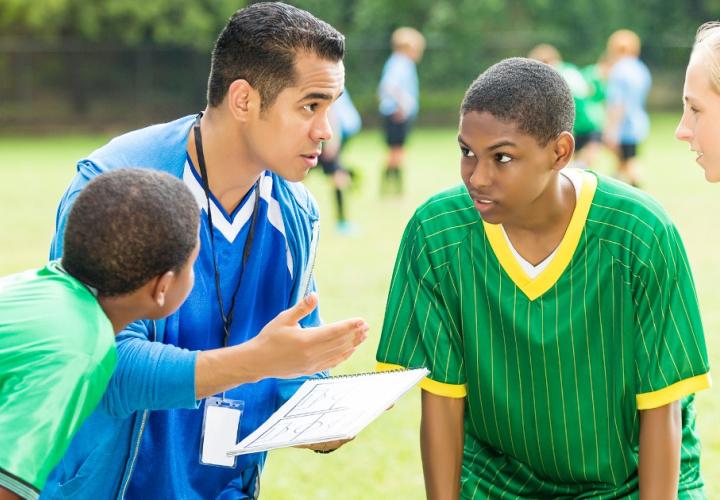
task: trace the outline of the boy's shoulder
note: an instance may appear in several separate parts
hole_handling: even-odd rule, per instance
[[[674,228],[674,224],[666,211],[655,198],[643,191],[618,180],[599,174],[595,174],[598,178],[596,192],[588,218],[589,222],[600,222],[611,228],[617,228],[632,233],[639,238],[643,238],[667,232],[670,228]]]
[[[446,243],[450,240],[455,240],[465,238],[470,228],[476,225],[481,225],[481,219],[464,185],[459,185],[440,192],[432,196],[417,208],[410,223],[416,225],[427,240],[437,235],[442,235],[441,241]]]

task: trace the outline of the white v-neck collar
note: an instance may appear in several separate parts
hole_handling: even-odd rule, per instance
[[[234,216],[230,221],[223,210],[218,207],[215,201],[211,197],[210,202],[210,209],[212,213],[213,226],[231,243],[233,242],[243,227],[250,219],[257,194],[256,190],[253,187],[253,191],[247,196],[239,210],[236,210]],[[208,201],[203,188],[192,169],[189,161],[186,161],[183,176],[183,181],[190,190],[195,198],[201,210],[208,211]],[[261,198],[265,198],[264,193],[267,192],[269,198],[269,193],[272,188],[272,178],[262,174],[260,185]]]
[[[521,256],[513,245],[501,224],[502,233],[512,254],[522,269],[529,278],[535,278],[545,270],[556,255],[558,250],[558,246],[542,261],[536,265],[534,265]],[[581,171],[575,168],[567,167],[559,172],[563,175],[572,183],[576,196],[576,202],[579,198],[583,180],[583,176]]]

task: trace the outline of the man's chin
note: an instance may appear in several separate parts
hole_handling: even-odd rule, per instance
[[[299,182],[303,181],[306,177],[310,169],[305,169],[305,170],[289,172],[285,171],[284,172],[274,171],[284,179],[289,182]]]

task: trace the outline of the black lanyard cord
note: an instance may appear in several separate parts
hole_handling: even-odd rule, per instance
[[[243,248],[242,259],[242,268],[232,296],[230,307],[226,316],[221,292],[220,277],[214,243],[214,228],[210,200],[209,181],[204,156],[200,124],[202,113],[199,113],[193,125],[196,152],[205,195],[207,203],[207,212],[213,265],[217,300],[223,324],[224,336],[224,346],[228,345],[237,296],[251,251],[254,238],[260,198],[260,177],[255,184],[255,198],[249,231]]]

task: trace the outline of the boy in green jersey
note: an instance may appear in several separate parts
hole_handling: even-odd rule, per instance
[[[62,260],[51,262],[43,268],[13,275],[0,280],[0,498],[36,498],[52,468],[60,461],[76,430],[99,402],[115,366],[114,334],[139,318],[159,319],[173,312],[184,300],[194,283],[193,264],[198,252],[199,209],[189,189],[177,178],[154,170],[124,169],[101,175],[89,183],[74,203],[64,236],[65,250]]]
[[[699,442],[695,432],[693,394],[710,386],[706,350],[692,276],[678,232],[661,207],[649,196],[622,183],[588,171],[566,168],[574,151],[572,94],[560,75],[545,64],[516,57],[498,63],[480,75],[467,91],[462,105],[459,133],[463,185],[435,195],[418,209],[408,225],[398,252],[377,359],[381,368],[427,366],[432,373],[422,383],[421,450],[428,498],[700,498],[704,497],[699,467]]]

